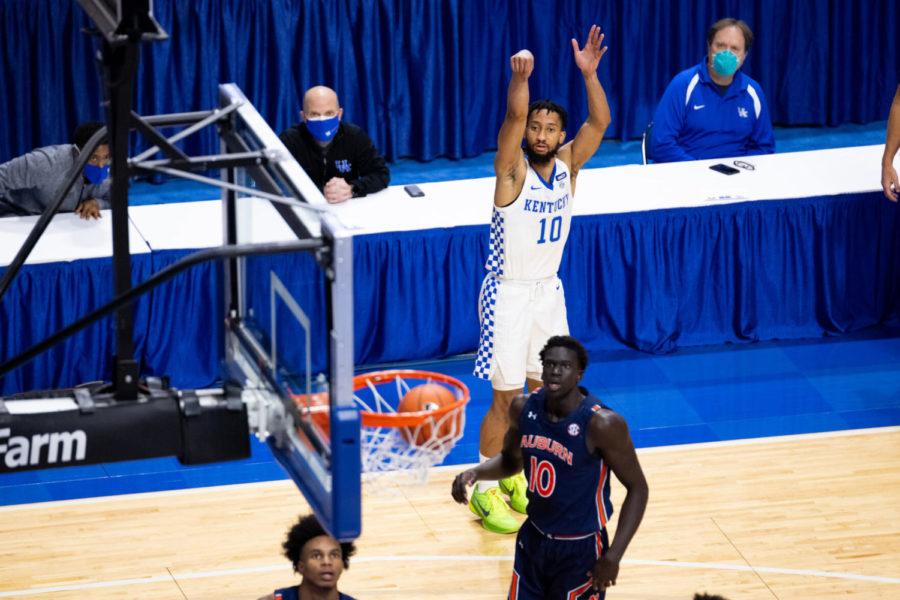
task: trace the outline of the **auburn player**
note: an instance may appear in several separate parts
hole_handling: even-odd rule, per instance
[[[280,589],[258,600],[353,600],[353,598],[338,591],[337,586],[344,569],[349,567],[349,559],[356,551],[355,545],[351,542],[340,542],[326,532],[313,514],[302,516],[290,530],[283,545],[284,553],[302,579],[301,584]]]
[[[466,503],[467,487],[481,480],[505,478],[523,468],[527,482],[527,518],[517,536],[510,600],[546,599],[601,600],[606,588],[615,584],[621,559],[641,520],[648,500],[648,487],[624,419],[578,385],[587,365],[587,353],[578,341],[568,336],[553,336],[540,352],[543,387],[528,397],[521,395],[512,402],[502,452],[493,458],[459,474],[453,482],[452,495],[457,502]],[[609,544],[605,528],[613,512],[610,496],[610,473],[615,475],[627,490],[613,541]]]

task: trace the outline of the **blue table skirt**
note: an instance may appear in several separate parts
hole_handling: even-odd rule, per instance
[[[900,209],[877,193],[871,193],[574,218],[560,272],[566,290],[570,330],[593,351],[629,347],[664,354],[683,346],[815,337],[852,331],[900,318]],[[487,225],[360,236],[354,239],[355,357],[357,364],[433,359],[474,351],[478,341],[477,302],[487,247]],[[184,387],[209,385],[218,377],[222,343],[221,265],[207,263],[162,286],[137,305],[135,339],[145,374],[170,374],[174,384]],[[27,267],[0,306],[0,356],[8,357],[109,296],[110,262],[106,259]],[[109,323],[92,329],[3,380],[3,393],[108,377],[113,338]],[[325,292],[311,256],[284,255],[251,259],[250,278],[254,283],[250,301],[264,331],[269,323],[268,272],[275,271],[310,315],[314,326],[313,363],[323,368]],[[171,263],[190,251],[161,251],[134,259],[136,280]]]
[[[900,313],[900,234],[897,205],[886,201],[879,192],[778,201],[733,204],[703,209],[679,209],[633,214],[596,216],[579,219],[571,234],[561,270],[566,286],[570,328],[591,349],[609,349],[623,345],[654,353],[666,353],[685,346],[811,337],[848,332],[897,318]]]
[[[6,360],[39,342],[110,300],[113,296],[112,265],[110,258],[98,258],[62,263],[53,263],[23,266],[0,303],[0,360]],[[0,379],[0,393],[6,394],[29,390],[65,387],[88,381],[111,379],[112,357],[115,351],[114,317],[108,317],[82,331]],[[149,298],[142,298],[134,306],[135,346],[139,354],[146,345],[151,302]],[[133,282],[141,281],[152,273],[152,259],[150,254],[132,255]]]

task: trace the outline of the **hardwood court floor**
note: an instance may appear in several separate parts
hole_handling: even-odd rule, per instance
[[[639,453],[652,490],[648,512],[622,566],[618,585],[607,594],[609,599],[690,599],[695,591],[708,591],[736,599],[808,600],[833,598],[900,599],[900,427],[644,450]],[[284,531],[306,506],[290,481],[5,507],[0,510],[0,598],[144,598],[149,599],[252,598],[294,581],[287,561],[279,557]],[[358,553],[342,580],[342,589],[359,598],[504,598],[510,574],[514,538],[485,533],[466,510],[449,499],[449,484],[458,467],[435,469],[428,485],[392,495],[365,495],[364,532],[358,543]],[[612,492],[618,507],[624,491],[617,484]]]

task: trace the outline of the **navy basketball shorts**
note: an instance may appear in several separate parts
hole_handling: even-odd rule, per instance
[[[520,529],[517,536],[512,580],[507,600],[604,600],[605,591],[592,590],[590,572],[597,560],[608,548],[609,544],[606,530],[575,539],[550,538],[542,533],[527,520]]]

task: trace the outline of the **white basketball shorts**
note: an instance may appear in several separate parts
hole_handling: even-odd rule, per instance
[[[523,389],[526,377],[539,380],[542,369],[538,354],[551,336],[569,334],[563,285],[557,276],[536,281],[504,280],[489,272],[485,278],[481,289],[479,302],[479,317],[481,325],[480,341],[475,363],[474,373],[477,377],[492,381],[493,389],[505,391]]]

